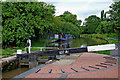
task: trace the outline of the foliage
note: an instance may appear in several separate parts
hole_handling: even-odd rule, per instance
[[[102,33],[100,34],[105,33],[113,33],[114,31],[114,29],[116,25],[115,26],[116,21],[102,21],[98,27],[97,26],[96,33]]]
[[[82,22],[81,20],[77,20],[77,15],[75,15],[69,12],[70,11],[65,11],[62,15],[58,16],[62,19],[60,20],[71,23],[78,27],[80,27],[80,26]]]
[[[116,2],[114,2],[110,7],[111,9],[109,11],[110,17],[109,17],[111,21],[116,21],[116,25],[115,30],[118,34],[120,34],[120,1]],[[119,36],[119,40],[120,39],[120,35],[117,36]]]
[[[57,22],[53,21],[56,23],[54,23],[56,27],[56,32],[60,34],[62,33],[65,34],[72,34],[74,38],[76,37],[80,37],[79,36],[81,32],[80,29],[80,26],[82,22],[81,20],[77,20],[77,15],[75,15],[68,11],[65,11],[63,14],[54,18],[56,21]]]
[[[116,20],[120,19],[120,0],[119,2],[114,2],[110,7],[111,9],[109,11],[111,21],[112,20]]]
[[[68,34],[72,34],[74,38],[79,36],[80,32],[79,28],[73,24],[68,22],[62,22],[62,20],[58,26],[59,30],[59,33]]]
[[[3,6],[2,4],[2,10],[3,16],[2,14],[3,20],[2,22],[3,26],[3,44],[4,46],[2,47],[15,46],[24,46],[26,41],[28,38],[33,39],[38,39],[44,35],[46,33],[47,33],[51,32],[51,28],[53,25],[53,23],[51,23],[53,14],[55,13],[55,7],[53,5],[47,4],[43,2],[38,2],[40,3],[34,2],[11,2],[13,3],[7,2],[2,2]]]
[[[100,23],[101,19],[100,21],[100,18],[95,15],[92,15],[85,19],[86,22],[84,24],[86,25],[83,27],[85,30],[84,29],[85,33],[91,33],[89,34],[94,33],[95,33],[96,28],[97,28]]]
[[[101,21],[102,21],[106,20],[106,16],[107,12],[103,12],[105,11],[103,9],[101,12]]]
[[[105,39],[110,43],[108,44],[114,44],[119,42],[108,38],[109,37],[118,39],[116,38],[118,38],[118,34],[116,33],[105,33],[107,34],[102,35],[104,34],[83,34],[81,35],[85,37],[89,37],[96,38],[97,37]]]

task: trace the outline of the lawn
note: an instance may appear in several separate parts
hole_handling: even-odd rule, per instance
[[[105,39],[110,43],[107,44],[115,44],[119,42],[108,38],[109,37],[113,38],[118,39],[118,34],[116,33],[111,33],[109,34],[83,34],[82,36],[86,37],[90,37],[93,38],[97,37]],[[96,53],[103,54],[110,55],[110,51],[96,51],[92,53]]]
[[[1,50],[2,54],[1,54],[0,55],[2,55],[2,59],[3,58],[10,57],[8,56],[13,56],[16,55],[12,53],[16,53],[18,49],[22,49],[20,50],[25,51],[25,48],[21,47],[17,47],[15,48],[11,47],[11,48],[2,49],[2,52]],[[48,39],[43,39],[41,40],[40,40],[32,42],[32,47],[45,47],[45,43],[49,42],[50,41],[55,40],[57,39],[52,39],[46,40]],[[40,49],[36,48],[31,48],[31,51],[41,50]],[[45,49],[42,50],[45,51]],[[27,47],[27,46],[26,45],[26,47]]]

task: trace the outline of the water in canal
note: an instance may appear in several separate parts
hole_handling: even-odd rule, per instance
[[[61,48],[66,48],[69,44],[69,48],[74,48],[84,46],[88,46],[95,45],[103,43],[105,43],[105,41],[99,40],[88,38],[79,38],[75,39],[67,41],[54,43],[49,44],[48,46],[55,46]]]
[[[69,44],[69,47],[72,48],[83,46],[85,45],[86,46],[94,45],[99,44],[104,42],[100,42],[99,40],[97,41],[93,39],[89,38],[77,38],[79,39],[75,39],[71,40],[58,43],[55,43],[47,44],[47,46],[56,46],[62,48],[66,48],[67,44]],[[28,68],[22,67],[24,68],[20,68],[12,70],[8,72],[6,72],[2,74],[3,76],[3,78],[12,78],[30,69]],[[38,41],[37,43],[39,43]]]
[[[9,79],[14,77],[28,70],[29,70],[29,68],[23,67],[21,68],[19,68],[12,70],[11,71],[2,73],[2,78]]]

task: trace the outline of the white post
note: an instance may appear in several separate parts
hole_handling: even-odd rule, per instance
[[[31,53],[30,49],[31,47],[31,40],[29,39],[27,40],[28,48],[28,53]]]
[[[41,52],[43,48],[40,48],[40,50]]]
[[[17,54],[22,54],[22,50],[17,50]]]

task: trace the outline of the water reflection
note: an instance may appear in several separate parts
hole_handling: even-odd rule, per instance
[[[6,79],[6,80],[14,77],[30,69],[28,68],[18,68],[13,70],[12,70],[8,72],[2,73],[2,78]]]
[[[59,42],[55,43],[52,43],[48,46],[57,47],[61,49],[62,48],[70,48],[70,47],[72,44],[72,40],[68,40],[70,41]]]
[[[77,38],[79,39],[74,39],[66,41],[58,42],[48,44],[47,46],[54,47],[59,47],[60,49],[63,48],[71,48],[82,47],[86,47],[87,46],[100,44],[100,42],[98,42],[90,38]]]

